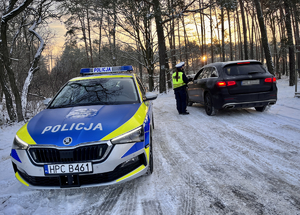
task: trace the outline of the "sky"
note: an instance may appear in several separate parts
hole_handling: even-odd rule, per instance
[[[300,98],[294,98],[295,88],[288,86],[288,78],[284,77],[277,81],[278,91],[278,102],[263,112],[258,112],[253,108],[221,111],[215,116],[206,116],[203,105],[195,104],[187,109],[191,115],[179,115],[176,110],[173,90],[166,94],[160,94],[154,102],[154,128],[153,132],[154,172],[149,176],[143,176],[128,182],[118,185],[92,188],[53,190],[40,190],[30,189],[18,182],[15,177],[9,156],[13,139],[17,131],[24,123],[0,126],[0,203],[0,215],[37,214],[107,214],[111,215],[118,214],[168,214],[295,214],[299,214],[300,207]]]

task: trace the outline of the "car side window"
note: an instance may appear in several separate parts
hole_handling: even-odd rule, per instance
[[[218,77],[219,76],[217,71],[215,67],[212,67],[212,69],[210,77]]]
[[[212,69],[213,68],[209,67],[208,66],[205,78],[210,78],[211,76]]]
[[[204,68],[204,70],[201,75],[201,79],[205,79],[209,77],[210,73],[210,68],[208,67],[206,68]]]
[[[202,79],[206,76],[207,70],[205,67],[200,75],[199,74],[198,80]]]
[[[200,76],[203,71],[203,69],[201,70],[195,75],[194,80],[198,80]]]

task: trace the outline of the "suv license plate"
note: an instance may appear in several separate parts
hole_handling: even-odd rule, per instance
[[[241,85],[244,86],[251,85],[255,85],[259,84],[259,79],[257,80],[246,80],[242,81]]]
[[[63,164],[45,165],[44,166],[44,170],[45,174],[59,174],[78,173],[88,173],[93,172],[92,165],[91,161],[87,163],[81,163]]]

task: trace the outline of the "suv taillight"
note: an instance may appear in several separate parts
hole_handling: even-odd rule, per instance
[[[219,81],[221,82],[217,82],[217,86],[220,87],[231,86],[236,85],[236,82],[234,81],[229,81],[225,82],[223,81]]]
[[[276,83],[276,78],[274,77],[272,78],[266,78],[265,81],[267,83]]]
[[[218,82],[216,83],[218,87],[225,87],[226,86],[226,82],[222,81],[220,82]]]
[[[227,86],[231,86],[236,85],[236,82],[234,81],[227,81]]]

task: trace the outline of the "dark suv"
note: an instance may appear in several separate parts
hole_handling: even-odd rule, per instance
[[[207,115],[215,115],[219,109],[244,108],[254,107],[258,111],[263,112],[268,105],[274,105],[277,100],[277,93],[276,78],[270,73],[266,69],[261,62],[254,60],[248,60],[246,61],[218,62],[209,64],[203,67],[199,71],[188,85],[188,97],[189,95],[188,105],[190,106],[194,103],[199,103],[204,104]]]

